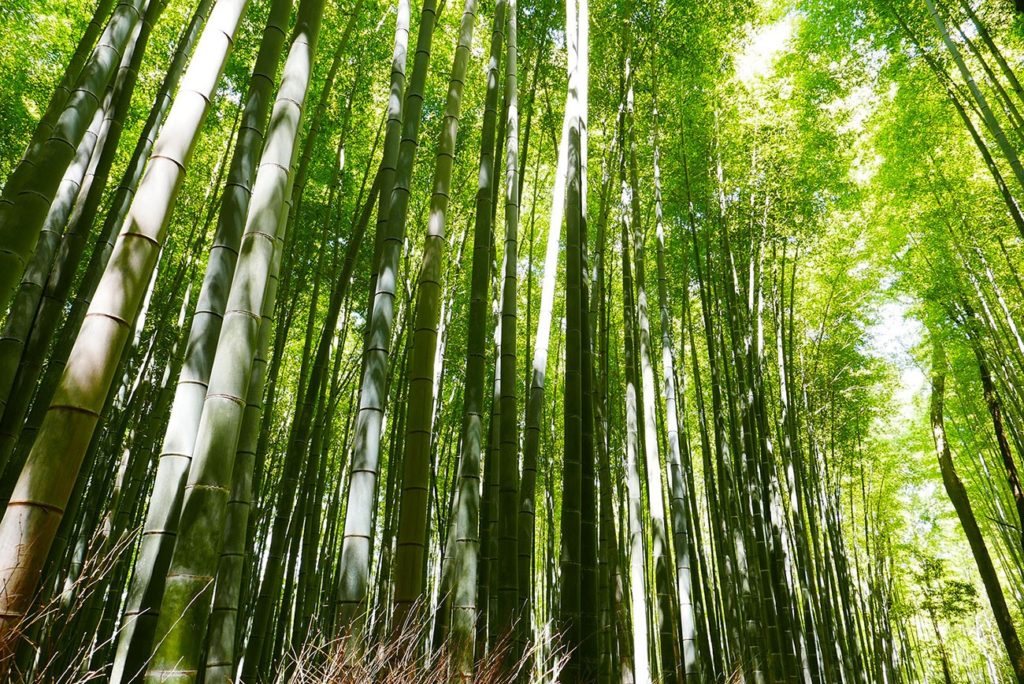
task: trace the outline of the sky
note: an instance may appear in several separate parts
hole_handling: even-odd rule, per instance
[[[893,408],[899,411],[900,417],[910,419],[915,417],[914,400],[925,390],[926,376],[912,351],[921,344],[924,336],[924,325],[909,314],[910,303],[901,299],[894,299],[881,304],[877,312],[877,321],[866,329],[865,349],[873,356],[884,360],[896,369],[899,377],[899,385],[893,395]]]

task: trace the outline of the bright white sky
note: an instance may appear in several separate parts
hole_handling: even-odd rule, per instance
[[[777,22],[750,30],[743,51],[736,58],[735,62],[737,78],[744,83],[750,84],[758,78],[770,75],[776,58],[786,49],[793,34],[793,14],[787,14]]]
[[[900,384],[893,396],[894,408],[902,419],[913,419],[915,415],[914,399],[924,390],[926,379],[925,374],[912,354],[912,350],[920,344],[924,335],[924,327],[920,322],[909,315],[909,304],[901,300],[894,300],[884,304],[878,309],[878,321],[867,329],[866,348],[870,354],[886,361],[894,366],[899,374]]]

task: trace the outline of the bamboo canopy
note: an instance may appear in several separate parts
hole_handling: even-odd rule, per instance
[[[13,0],[0,7],[0,600],[0,680],[15,682],[293,682],[833,683],[1024,682],[1024,281],[1024,110],[1022,18],[1006,0],[759,0],[748,3],[647,0]]]

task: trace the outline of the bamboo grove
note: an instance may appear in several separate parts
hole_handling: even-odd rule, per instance
[[[1024,20],[1008,0],[763,0],[753,3],[637,0],[12,0],[0,4],[0,305],[0,678],[12,682],[253,682],[1024,682],[1024,491],[1019,472],[1024,456],[1024,209]]]

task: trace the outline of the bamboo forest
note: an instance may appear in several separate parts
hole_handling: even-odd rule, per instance
[[[411,683],[1024,684],[1024,0],[0,0],[0,682],[25,683]]]

